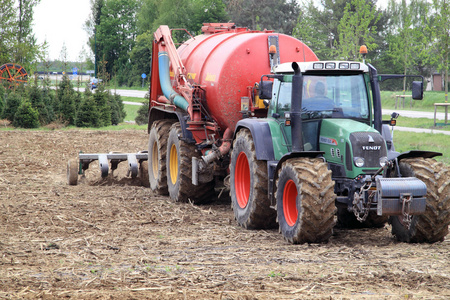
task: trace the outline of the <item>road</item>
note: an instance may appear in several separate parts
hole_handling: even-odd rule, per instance
[[[434,119],[434,112],[411,111],[407,110],[395,110],[383,109],[383,114],[391,115],[394,111],[398,113],[402,116],[412,118],[423,118]],[[395,130],[402,131],[439,134],[450,135],[450,131],[417,128],[413,128],[397,126],[396,125]],[[118,94],[125,97],[135,97],[144,98],[147,91],[129,90],[125,90],[120,89],[116,90],[117,95]],[[439,120],[444,120],[446,115],[442,112],[438,112],[435,117]],[[142,103],[125,101],[122,103],[130,105],[142,105]]]
[[[131,97],[144,98],[146,93],[148,93],[148,91],[130,90],[116,89],[118,90],[111,89],[112,92],[115,92],[114,91],[119,95],[126,97]]]
[[[403,116],[413,118],[421,118],[434,119],[434,112],[413,111],[407,110],[395,110],[383,109],[383,114],[392,114],[392,112],[396,112],[400,114],[400,116]],[[439,120],[444,120],[446,115],[442,112],[437,112],[436,117]]]
[[[413,118],[423,118],[434,119],[434,112],[411,111],[409,110],[397,110],[383,109],[383,114],[392,114],[394,111],[400,114],[400,116],[408,117]],[[126,97],[133,97],[144,98],[147,91],[117,89],[115,92],[120,95]],[[442,112],[437,112],[437,120],[444,120],[446,115]],[[124,102],[124,104],[137,105],[142,105],[141,103],[131,102]]]

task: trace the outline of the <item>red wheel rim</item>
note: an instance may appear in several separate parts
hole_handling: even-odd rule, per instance
[[[251,180],[250,171],[249,165],[247,157],[244,152],[240,152],[238,156],[236,163],[235,172],[235,180],[234,184],[235,186],[236,196],[238,204],[241,208],[245,208],[248,203],[250,192],[250,184]]]
[[[297,188],[293,180],[288,180],[285,185],[283,193],[283,211],[286,222],[289,226],[293,226],[296,222],[298,217],[298,211],[296,201],[298,194]]]

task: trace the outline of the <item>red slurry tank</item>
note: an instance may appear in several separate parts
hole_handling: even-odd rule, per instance
[[[190,83],[199,85],[206,90],[205,96],[207,107],[211,116],[219,125],[222,132],[227,128],[233,130],[238,120],[242,119],[241,108],[241,98],[251,96],[251,88],[255,83],[259,82],[263,74],[269,74],[271,69],[271,63],[277,64],[295,61],[314,61],[318,59],[311,49],[299,40],[287,35],[275,33],[271,31],[250,31],[245,28],[237,28],[232,24],[207,24],[201,29],[204,33],[187,41],[177,49],[178,54],[186,69],[187,77]],[[277,51],[270,56],[269,49],[272,44],[272,49]]]

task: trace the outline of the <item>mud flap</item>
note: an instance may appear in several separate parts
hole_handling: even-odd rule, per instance
[[[401,215],[406,213],[410,215],[415,215],[424,213],[426,208],[426,200],[425,196],[427,192],[427,188],[424,182],[414,177],[407,177],[403,178],[376,178],[377,192],[377,215],[381,216],[384,215]]]

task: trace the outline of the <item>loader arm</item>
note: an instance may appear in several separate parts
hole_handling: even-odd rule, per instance
[[[176,50],[176,48],[171,36],[171,31],[167,25],[162,25],[154,32],[155,41],[157,46],[157,52],[162,52],[164,51],[168,53],[169,57],[175,77],[179,86],[186,84],[188,84],[185,76],[186,72],[185,67],[180,58]]]
[[[188,104],[181,108],[186,109],[192,119],[193,115],[192,104],[192,100],[194,91],[194,87],[188,82],[186,75],[186,69],[178,54],[174,43],[172,39],[171,32],[168,26],[162,25],[154,32],[154,37],[152,65],[152,72],[154,73],[158,72],[158,80],[154,82],[152,81],[152,100],[158,100],[156,93],[161,90],[160,88],[153,92],[153,84],[160,86],[161,74],[160,68],[166,66],[161,66],[159,57],[162,55],[167,55],[174,73],[175,84],[174,91],[182,96]],[[172,103],[174,99],[167,99]],[[165,98],[169,98],[167,94]]]

